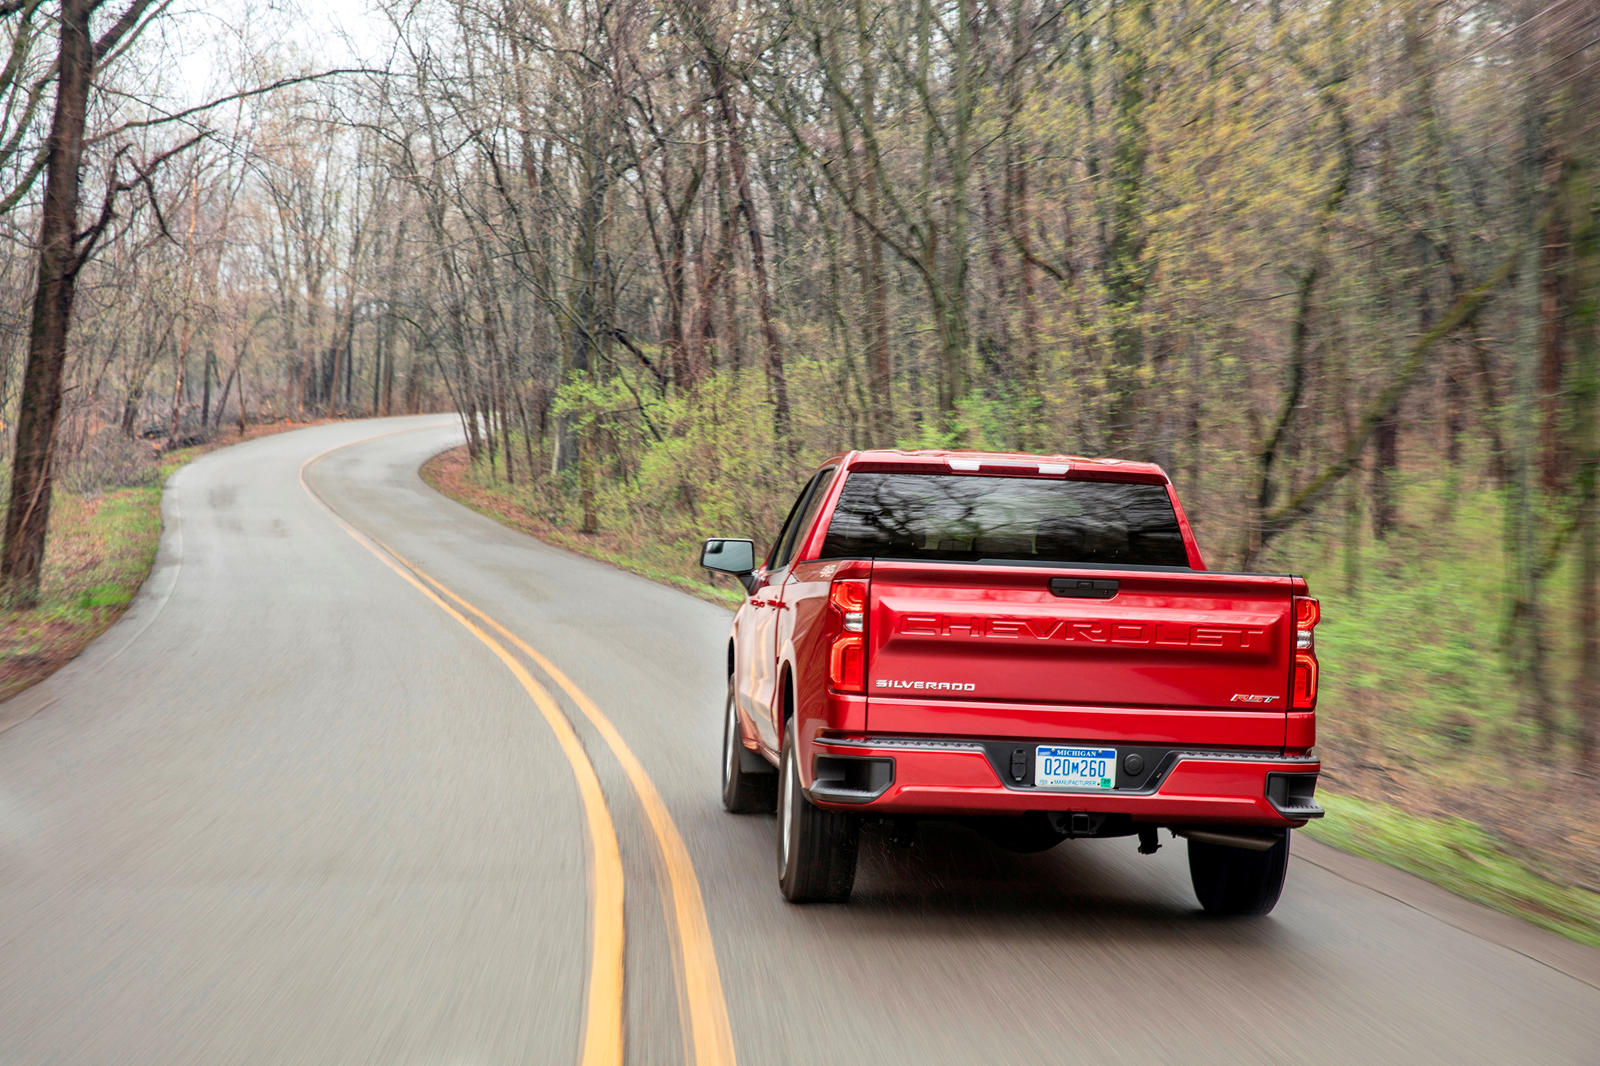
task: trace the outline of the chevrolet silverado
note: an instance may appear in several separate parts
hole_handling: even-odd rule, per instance
[[[778,811],[779,888],[789,901],[843,901],[852,890],[861,819],[958,818],[1017,850],[1040,850],[1072,837],[1136,837],[1142,853],[1158,849],[1158,828],[1185,838],[1192,884],[1205,912],[1227,915],[1264,915],[1278,902],[1288,865],[1288,831],[1323,813],[1313,798],[1320,767],[1314,748],[1318,670],[1313,635],[1321,610],[1300,576],[1209,572],[1168,476],[1157,465],[1067,456],[880,450],[847,452],[827,461],[807,482],[761,563],[751,540],[719,538],[704,543],[701,566],[737,577],[746,592],[727,643],[722,798],[730,812]]]

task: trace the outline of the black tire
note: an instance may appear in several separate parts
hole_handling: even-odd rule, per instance
[[[830,811],[814,806],[802,793],[796,758],[795,730],[791,720],[785,736],[778,777],[779,800],[777,849],[780,891],[792,903],[847,901],[853,886],[859,842],[858,818],[852,813]]]
[[[728,812],[741,814],[772,813],[776,806],[776,775],[763,758],[744,747],[734,698],[733,681],[730,676],[724,717],[725,727],[723,740],[721,790],[723,806]]]
[[[1289,855],[1289,836],[1286,832],[1277,843],[1265,850],[1239,848],[1191,839],[1188,843],[1188,856],[1193,888],[1204,910],[1211,915],[1233,917],[1253,917],[1268,914],[1278,902],[1285,880]]]

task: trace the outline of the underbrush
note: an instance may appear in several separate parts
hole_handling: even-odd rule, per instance
[[[1504,548],[1505,505],[1496,489],[1448,470],[1409,476],[1396,492],[1402,506],[1397,527],[1377,541],[1365,523],[1300,533],[1281,544],[1269,562],[1306,575],[1324,610],[1315,638],[1322,672],[1317,719],[1329,818],[1311,831],[1337,845],[1408,870],[1460,893],[1589,942],[1600,943],[1600,781],[1574,773],[1577,707],[1570,697],[1579,666],[1576,633],[1577,574],[1569,561],[1554,566],[1540,590],[1546,629],[1548,690],[1555,695],[1556,734],[1546,746],[1529,708],[1529,686],[1512,670],[1506,654],[1508,569]]]
[[[515,507],[523,523],[538,523],[542,536],[656,578],[699,591],[711,588],[697,564],[701,542],[708,536],[754,537],[760,551],[782,522],[806,475],[829,453],[822,444],[784,447],[776,443],[759,374],[746,373],[717,378],[694,396],[652,401],[645,418],[625,383],[564,387],[556,409],[571,418],[571,439],[586,441],[587,455],[552,474],[552,442],[527,442],[515,432],[510,443],[514,483],[506,480],[503,448],[492,467],[484,455],[463,475],[467,483]],[[792,370],[791,389],[822,389],[820,366],[802,364]],[[794,430],[797,441],[827,440],[828,427],[798,422]],[[585,533],[584,471],[593,469],[590,533]],[[528,478],[531,443],[535,476]]]

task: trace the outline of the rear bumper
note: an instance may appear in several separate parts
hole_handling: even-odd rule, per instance
[[[1189,824],[1294,827],[1323,814],[1312,798],[1321,763],[1317,759],[1244,751],[1163,749],[1150,769],[1135,779],[1136,786],[1101,792],[1073,792],[1036,789],[1027,783],[1030,775],[1005,773],[994,749],[997,742],[881,736],[817,737],[807,768],[806,795],[822,808],[901,814],[960,815],[1021,813],[1027,811],[1076,811],[1126,814],[1135,822],[1175,825]],[[1138,749],[1148,757],[1156,755],[1150,748]]]

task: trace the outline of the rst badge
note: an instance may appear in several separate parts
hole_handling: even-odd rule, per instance
[[[1280,698],[1276,695],[1236,693],[1231,698],[1230,702],[1252,704],[1270,704],[1275,702]]]

